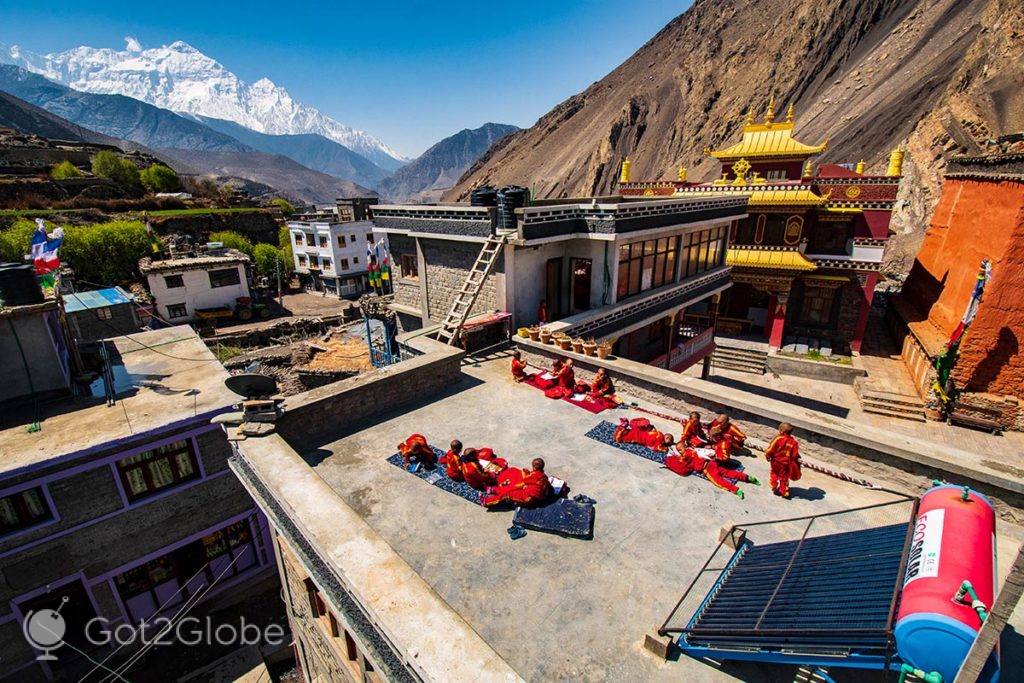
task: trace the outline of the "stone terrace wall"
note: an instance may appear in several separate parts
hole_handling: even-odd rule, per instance
[[[549,367],[554,357],[572,357],[576,370],[577,380],[589,381],[599,366],[607,369],[620,396],[660,406],[681,417],[693,410],[700,411],[704,420],[721,412],[727,413],[748,435],[748,444],[763,448],[777,432],[779,422],[785,420],[794,423],[802,454],[869,480],[879,477],[898,482],[908,491],[917,493],[929,488],[935,476],[948,477],[956,483],[968,485],[990,497],[1003,519],[1024,524],[1024,495],[975,478],[967,468],[942,470],[939,466],[911,460],[880,442],[877,448],[867,447],[832,434],[840,431],[830,429],[827,420],[840,420],[821,413],[821,425],[812,423],[794,411],[794,415],[776,414],[772,408],[755,411],[756,397],[751,396],[745,409],[726,400],[715,400],[686,390],[686,383],[700,381],[627,360],[602,361],[516,338],[516,344],[526,360],[536,366]],[[723,395],[729,392],[723,387]]]
[[[389,412],[445,391],[459,382],[461,374],[460,362],[464,353],[460,350],[424,337],[418,337],[410,343],[424,355],[290,397],[285,402],[285,414],[277,424],[277,431],[297,452],[312,448],[352,428],[364,428],[366,424]]]
[[[462,287],[467,276],[482,248],[483,243],[433,240],[423,240],[422,245],[426,267],[426,280],[428,304],[428,314],[431,319],[439,321],[445,317],[457,293]],[[491,273],[485,280],[481,291],[469,315],[476,315],[500,308],[498,292],[497,275],[504,273],[504,254],[501,254]]]

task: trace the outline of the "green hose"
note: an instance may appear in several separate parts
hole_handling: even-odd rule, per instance
[[[986,606],[979,598],[973,586],[968,580],[964,580],[954,597],[954,602],[967,604],[966,598],[968,594],[971,599],[970,605],[977,613],[982,622],[986,621],[988,614]]]
[[[904,663],[901,666],[898,683],[904,683],[905,679],[908,674],[912,675],[927,683],[942,683],[942,677],[940,673],[936,672],[927,672]]]

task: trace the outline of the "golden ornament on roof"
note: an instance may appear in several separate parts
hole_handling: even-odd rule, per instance
[[[746,183],[746,173],[750,170],[751,166],[749,162],[744,158],[742,158],[733,164],[732,170],[735,175],[734,185],[742,185]]]
[[[687,171],[686,167],[681,165],[678,169],[677,176],[679,182],[685,182],[687,179]]]
[[[773,94],[770,98],[764,117],[764,123],[771,123],[774,121],[775,113],[774,109],[775,103],[774,96]]]
[[[786,119],[786,123],[792,123],[794,116],[794,107],[793,103],[790,103],[787,108]]]

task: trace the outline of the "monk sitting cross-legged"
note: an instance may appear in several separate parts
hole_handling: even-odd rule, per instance
[[[527,363],[522,360],[521,352],[517,350],[513,353],[511,364],[511,371],[514,381],[521,382],[526,380],[533,376],[532,374],[527,372]]]
[[[716,458],[720,460],[727,460],[744,446],[746,434],[724,414],[721,414],[710,423],[708,431],[711,441],[715,444]]]
[[[535,506],[545,503],[553,497],[554,493],[549,480],[544,471],[545,464],[543,459],[535,458],[531,464],[531,469],[508,468],[498,478],[496,485],[489,489],[482,499],[483,504],[489,508],[503,503],[509,503],[521,506]]]
[[[459,440],[453,439],[450,444],[450,448],[442,458],[440,462],[444,465],[447,476],[456,481],[462,481],[461,460],[463,445]]]
[[[576,386],[573,361],[570,359],[565,361],[555,376],[555,385],[545,390],[545,397],[556,399],[571,397],[573,394]]]
[[[478,457],[478,453],[476,449],[468,448],[461,454],[461,477],[464,482],[473,488],[482,491],[494,484],[497,480],[497,474],[487,470],[487,465],[488,461],[481,461]]]
[[[613,405],[617,405],[614,387],[610,378],[605,368],[600,368],[595,375],[594,380],[589,384],[582,382],[577,383],[575,388],[577,393],[585,393],[587,402],[606,402]]]
[[[631,420],[621,417],[619,426],[615,430],[613,437],[617,443],[629,443],[641,445],[657,452],[666,452],[674,445],[674,437],[670,434],[659,431],[645,418],[635,418]]]
[[[691,411],[687,420],[683,424],[683,430],[680,440],[680,444],[684,446],[697,447],[703,447],[709,444],[709,438],[700,419],[700,414],[696,411]]]
[[[695,472],[700,472],[716,486],[732,493],[743,499],[745,494],[734,482],[748,482],[756,485],[760,483],[758,479],[741,471],[724,468],[713,460],[702,456],[701,451],[705,452],[709,457],[712,453],[709,449],[696,449],[687,446],[681,453],[675,449],[665,458],[665,467],[682,476],[686,476]]]
[[[553,363],[551,369],[537,376],[534,383],[537,387],[546,390],[555,386],[559,375],[564,366],[565,361],[557,357]]]
[[[437,462],[436,454],[429,446],[425,437],[421,434],[415,433],[408,437],[405,441],[398,445],[398,450],[402,457],[406,468],[411,464],[420,464],[429,469],[434,467]]]

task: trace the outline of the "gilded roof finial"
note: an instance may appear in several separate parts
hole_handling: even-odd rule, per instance
[[[807,159],[804,166],[802,176],[806,178],[813,177],[814,172],[812,162],[810,159]]]
[[[753,105],[749,106],[747,111],[745,125],[753,125],[755,121],[754,116],[754,110]]]
[[[794,107],[793,103],[790,103],[787,108],[786,119],[786,123],[792,123],[794,116]]]
[[[902,168],[904,156],[904,150],[897,148],[892,151],[890,156],[889,163],[886,175],[890,177],[897,177],[902,176]]]
[[[685,166],[680,165],[678,171],[677,176],[679,182],[686,182],[687,178],[687,170]]]
[[[771,95],[764,117],[764,123],[772,123],[774,119],[775,115],[774,107],[775,105],[774,95]]]
[[[627,156],[622,162],[621,166],[620,181],[621,184],[630,183],[631,169],[632,162]]]
[[[866,162],[862,158],[856,165],[854,171],[859,174],[863,174],[865,170]]]

